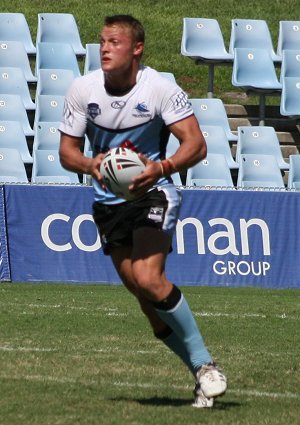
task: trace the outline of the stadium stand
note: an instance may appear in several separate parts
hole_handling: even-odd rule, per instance
[[[300,21],[288,21],[280,20],[279,23],[279,28],[277,46],[277,55],[281,58],[283,55],[283,50],[300,50]]]
[[[24,46],[25,50],[27,54],[35,56],[36,52],[36,48],[33,43],[31,34],[25,15],[22,13],[6,13],[2,12],[0,15],[0,39],[2,42],[13,41],[21,42]]]
[[[287,185],[288,189],[293,190],[300,190],[300,154],[295,154],[297,155],[290,155],[290,167],[288,179],[288,183]]]
[[[22,127],[19,121],[0,121],[0,148],[10,148],[18,150],[21,156],[22,160],[25,164],[32,164],[32,157],[29,151],[27,140]]]
[[[86,52],[84,64],[84,74],[88,74],[88,73],[100,68],[101,67],[100,58],[100,44],[98,43],[87,43],[86,46]]]
[[[18,41],[8,41],[4,42],[0,42],[0,67],[14,67],[22,69],[26,79],[27,83],[36,83],[37,79],[35,75],[33,75],[28,55],[22,42]]]
[[[62,116],[64,104],[64,100],[65,96],[61,95],[38,95],[36,99],[36,109],[33,128],[34,132],[38,124],[42,122],[56,122],[60,121]]]
[[[282,53],[282,60],[280,74],[280,81],[282,82],[284,77],[300,77],[300,46],[298,50],[283,50]]]
[[[28,183],[28,179],[25,166],[20,153],[17,149],[0,147],[0,182],[17,182]]]
[[[300,118],[300,76],[298,77],[284,77],[282,81],[282,89],[280,103],[280,112],[282,116],[293,117]]]
[[[19,95],[21,98],[23,103],[26,110],[35,110],[36,107],[34,102],[32,100],[30,90],[27,82],[23,72],[21,68],[9,67],[0,67],[0,94],[12,94]]]
[[[80,76],[81,74],[79,65],[77,59],[76,55],[70,44],[64,43],[43,42],[36,45],[37,49],[35,67],[35,71],[36,79],[41,69],[65,69],[73,71],[75,77]]]
[[[48,121],[38,122],[35,128],[33,143],[32,147],[33,151],[38,149],[49,150],[57,149],[58,151],[60,140],[60,134],[58,129],[60,122],[58,121],[54,122]]]
[[[23,103],[20,95],[12,94],[0,94],[0,121],[18,121],[21,123],[25,136],[33,136],[34,132],[30,124],[26,109]]]
[[[75,77],[73,71],[68,69],[40,69],[37,78],[36,95],[65,95],[71,83]]]

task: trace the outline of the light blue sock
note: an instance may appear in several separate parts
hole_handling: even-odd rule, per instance
[[[170,335],[169,334],[166,338],[162,338],[161,341],[182,360],[189,369],[194,375],[194,370],[192,365],[190,361],[190,357],[186,350],[184,345],[175,332],[172,331]]]
[[[212,362],[212,359],[205,345],[195,320],[187,302],[182,293],[181,296],[174,308],[167,310],[160,309],[155,306],[156,311],[158,315],[173,331],[178,337],[186,351],[192,369],[195,371],[204,364]],[[175,289],[179,292],[178,288]]]

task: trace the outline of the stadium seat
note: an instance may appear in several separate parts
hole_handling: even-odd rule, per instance
[[[34,183],[48,182],[49,183],[58,181],[62,183],[79,183],[79,179],[77,173],[72,172],[67,170],[63,168],[60,162],[58,150],[54,149],[52,150],[35,150],[33,153],[33,159],[32,174],[31,181]]]
[[[23,103],[26,110],[35,110],[35,104],[32,100],[30,90],[22,69],[18,68],[10,67],[0,67],[0,94],[11,94],[20,95]]]
[[[300,21],[290,21],[280,20],[279,23],[279,29],[277,47],[277,55],[281,58],[283,55],[283,50],[300,50]]]
[[[272,155],[246,154],[240,155],[240,160],[237,184],[238,189],[251,189],[255,190],[272,189],[274,190],[285,189],[285,187],[281,172],[275,157]]]
[[[85,55],[86,51],[81,42],[79,31],[75,18],[72,14],[68,13],[38,13],[38,19],[36,45],[39,43],[49,42],[52,43],[68,43],[72,48],[75,54],[81,56]]]
[[[265,97],[268,95],[278,95],[281,93],[282,85],[278,80],[273,60],[270,55],[265,49],[257,48],[234,48],[234,60],[232,74],[232,82],[233,86],[240,87],[246,90],[247,92],[255,94],[259,96],[259,121],[260,125],[264,125],[265,117]]]
[[[0,39],[2,42],[11,41],[15,41],[22,42],[26,51],[28,55],[36,55],[36,48],[33,43],[29,27],[26,19],[24,14],[15,12],[13,13],[0,13]]]
[[[181,54],[195,61],[196,64],[208,64],[208,92],[207,96],[210,98],[213,97],[214,87],[214,69],[215,65],[231,64],[233,60],[233,54],[228,53],[225,47],[223,36],[219,23],[216,19],[204,18],[191,18],[185,17],[183,20],[183,28],[181,44]]]
[[[205,139],[207,146],[207,151],[210,155],[210,153],[215,154],[219,153],[224,155],[230,169],[238,169],[238,164],[233,158],[229,141],[228,140],[224,128],[220,126],[201,125],[201,129]]]
[[[22,161],[27,164],[32,164],[32,158],[29,151],[28,146],[27,140],[23,130],[22,126],[19,121],[0,121],[0,148],[8,148],[17,149],[21,155]]]
[[[282,53],[282,59],[280,75],[280,82],[282,83],[284,77],[300,77],[300,46],[298,50],[283,50]]]
[[[287,185],[288,189],[295,190],[300,190],[300,154],[296,154],[294,155],[290,155],[289,160],[290,158],[290,166],[288,178],[288,183]]]
[[[280,103],[280,114],[284,116],[299,118],[300,116],[300,76],[298,77],[284,77],[282,81],[282,89]]]
[[[67,91],[75,77],[73,71],[68,69],[40,69],[37,78],[38,78],[36,90],[36,95],[65,95]]]
[[[27,83],[36,83],[37,79],[33,74],[28,56],[24,46],[22,42],[16,41],[10,41],[4,42],[0,41],[0,67],[14,67],[22,69],[26,79]]]
[[[67,43],[58,43],[45,42],[37,44],[37,48],[35,68],[35,73],[36,77],[37,77],[41,69],[67,69],[73,71],[75,77],[81,76],[81,74],[77,58],[71,46]]]
[[[229,48],[229,52],[234,55],[234,48],[263,49],[269,52],[273,62],[277,63],[281,63],[281,56],[277,55],[275,52],[272,39],[268,25],[265,20],[257,19],[232,19],[231,24],[231,31]]]
[[[98,43],[87,43],[86,46],[86,54],[84,64],[84,74],[87,74],[100,68],[101,68],[100,53],[100,44]]]
[[[0,121],[18,121],[21,123],[25,136],[33,136],[34,132],[30,125],[28,117],[27,112],[20,96],[12,94],[7,95],[5,94],[0,94]]]
[[[207,157],[202,161],[187,170],[186,182],[186,186],[194,186],[204,188],[212,188],[233,189],[234,186],[230,170],[228,164],[224,155],[220,154],[207,154]]]
[[[46,150],[56,149],[58,150],[60,142],[60,133],[58,129],[60,122],[53,122],[49,121],[41,122],[41,121],[36,124],[35,130],[32,149],[35,150],[39,149]]]
[[[231,131],[228,118],[225,107],[221,99],[216,98],[212,99],[204,98],[206,99],[198,98],[190,99],[195,115],[199,123],[200,127],[203,125],[221,126],[225,130],[226,136],[229,141],[236,141],[238,136]]]
[[[237,162],[240,162],[241,155],[246,154],[272,155],[276,158],[279,168],[283,170],[289,170],[289,164],[284,160],[280,146],[280,143],[275,130],[274,127],[266,126],[238,126],[238,138],[236,154],[236,158]]]
[[[59,95],[38,95],[36,99],[36,109],[34,123],[34,132],[39,122],[56,122],[61,121],[64,106],[64,102],[65,96]]]
[[[4,148],[0,147],[0,182],[19,182],[28,183],[28,179],[25,166],[20,153],[17,149],[9,148]]]

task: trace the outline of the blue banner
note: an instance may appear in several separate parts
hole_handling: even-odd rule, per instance
[[[250,286],[277,288],[300,288],[300,230],[297,222],[300,212],[300,193],[294,192],[215,191],[201,190],[183,190],[183,204],[173,241],[173,251],[168,257],[166,270],[170,280],[179,285]],[[100,241],[92,217],[93,190],[89,187],[71,186],[29,186],[8,185],[6,189],[7,227],[12,281],[23,281],[121,283],[119,278],[112,265],[110,258],[103,255]]]
[[[4,190],[4,186],[0,186],[0,281],[10,281],[10,269],[8,255],[7,238],[6,225],[5,202]]]

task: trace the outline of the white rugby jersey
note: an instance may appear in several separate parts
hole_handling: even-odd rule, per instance
[[[100,153],[104,153],[112,148],[121,146],[130,148],[145,155],[152,160],[158,161],[164,158],[169,134],[167,126],[190,116],[193,112],[185,92],[176,84],[163,77],[156,71],[149,67],[141,66],[138,73],[136,85],[125,96],[113,96],[107,93],[104,86],[104,76],[103,71],[99,69],[74,80],[66,96],[63,117],[59,130],[74,137],[83,137],[86,133],[90,141],[94,156]],[[124,201],[110,192],[105,192],[94,179],[93,184],[95,192],[95,200],[105,203],[118,203]],[[156,185],[162,185],[170,183],[170,179],[163,178],[158,181]]]

